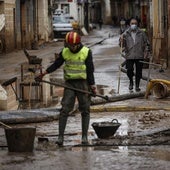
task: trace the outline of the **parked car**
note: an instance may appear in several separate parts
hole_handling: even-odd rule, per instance
[[[53,15],[53,28],[54,38],[62,38],[66,36],[64,35],[68,34],[66,33],[73,30],[73,27],[69,19],[63,15]]]

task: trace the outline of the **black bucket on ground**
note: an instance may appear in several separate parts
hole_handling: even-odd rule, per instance
[[[119,121],[116,119],[114,119],[110,122],[96,122],[92,123],[92,127],[93,127],[98,137],[99,138],[103,139],[108,138],[114,135],[121,124],[117,122]]]
[[[36,130],[36,128],[28,127],[24,128],[5,128],[5,133],[8,147],[8,151],[11,152],[32,152],[34,147],[34,142]]]

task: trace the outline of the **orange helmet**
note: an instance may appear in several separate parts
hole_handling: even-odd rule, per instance
[[[81,38],[79,34],[76,32],[69,32],[66,34],[65,41],[65,42],[71,45],[78,44],[81,42]]]

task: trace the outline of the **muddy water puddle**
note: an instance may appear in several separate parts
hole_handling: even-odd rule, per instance
[[[13,169],[21,169],[28,170],[32,169],[39,170],[49,170],[47,169],[64,170],[72,169],[74,170],[78,169],[87,170],[108,170],[112,169],[119,170],[123,169],[132,170],[141,169],[148,170],[152,170],[156,169],[163,170],[161,169],[168,170],[170,167],[170,162],[169,164],[170,156],[170,151],[169,147],[164,147],[160,146],[156,147],[149,147],[144,147],[86,147],[62,148],[51,151],[44,152],[35,150],[32,155],[24,154],[6,154],[4,151],[0,152],[1,157],[3,155],[1,158],[0,163],[2,170]]]

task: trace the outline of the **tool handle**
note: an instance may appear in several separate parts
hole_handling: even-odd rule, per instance
[[[2,86],[6,86],[10,85],[16,81],[17,79],[17,77],[13,77],[15,78],[12,78],[2,83]]]
[[[2,122],[0,122],[1,125],[7,128],[12,128],[12,127],[7,125]]]
[[[92,92],[86,91],[72,87],[70,87],[66,85],[54,82],[50,82],[45,80],[41,80],[41,82],[47,83],[55,86],[58,86],[66,88],[79,92],[91,95],[91,96],[97,96],[102,98],[106,100],[110,99],[107,97],[109,96],[105,96],[98,94],[96,94],[94,95]]]

